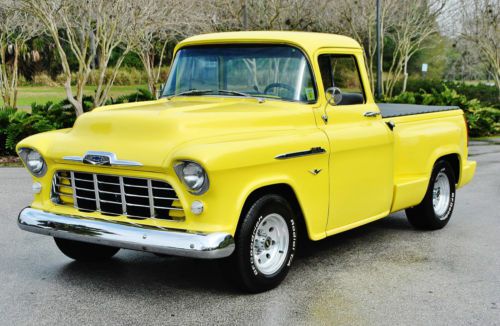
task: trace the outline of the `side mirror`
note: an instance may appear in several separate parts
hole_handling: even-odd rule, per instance
[[[342,94],[341,90],[337,87],[331,87],[327,89],[326,88],[325,94],[328,104],[333,105],[331,106],[339,105],[342,101]]]

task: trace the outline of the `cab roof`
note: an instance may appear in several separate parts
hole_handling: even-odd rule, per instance
[[[210,44],[235,44],[239,43],[282,44],[287,44],[294,45],[302,49],[307,53],[312,54],[321,48],[329,47],[340,48],[361,49],[359,43],[352,38],[341,35],[322,33],[283,31],[243,31],[239,32],[231,32],[204,34],[190,37],[182,41],[177,45],[176,50],[184,46]]]

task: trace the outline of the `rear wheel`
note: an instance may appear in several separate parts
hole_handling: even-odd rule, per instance
[[[79,261],[96,261],[109,259],[115,255],[121,248],[118,248],[76,241],[58,238],[54,238],[56,244],[60,251],[70,258]]]
[[[449,221],[453,211],[455,200],[455,176],[451,165],[447,162],[442,160],[437,162],[433,170],[428,188],[425,196],[422,202],[418,205],[412,208],[406,209],[406,214],[410,223],[415,227],[419,229],[434,230],[443,228]]]
[[[266,195],[255,201],[245,215],[237,234],[235,251],[231,259],[238,273],[238,281],[245,290],[256,293],[269,290],[279,285],[286,276],[288,272],[295,254],[297,237],[296,218],[288,202],[282,196],[271,194]]]

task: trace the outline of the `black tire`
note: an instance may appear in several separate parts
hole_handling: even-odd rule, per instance
[[[112,257],[121,249],[107,246],[64,239],[58,238],[54,238],[56,244],[59,249],[63,253],[68,257],[78,261],[98,261],[110,259]]]
[[[418,229],[427,230],[435,230],[443,228],[450,220],[453,210],[455,202],[456,180],[453,169],[447,161],[441,160],[436,163],[432,172],[427,191],[424,198],[420,204],[414,207],[406,209],[406,215],[411,225]],[[447,181],[449,188],[449,199],[447,204],[441,210],[435,209],[433,203],[434,185],[439,174],[443,174],[447,177]],[[445,180],[441,175],[441,179]]]
[[[294,257],[297,246],[297,227],[296,216],[287,200],[280,195],[272,194],[268,194],[260,198],[254,202],[242,217],[242,222],[236,234],[236,244],[235,251],[230,258],[233,266],[237,272],[237,281],[242,288],[247,291],[253,293],[263,292],[272,289],[281,283],[286,276],[289,270]],[[269,221],[270,226],[272,222],[272,218],[277,218],[281,224],[283,219],[286,224],[282,224],[282,231],[288,230],[288,245],[285,245],[286,242],[281,241],[269,241],[261,242],[263,247],[259,249],[255,246],[256,237],[265,238],[258,231],[261,225],[260,232],[265,226],[265,222]],[[254,253],[262,252],[264,254],[266,250],[272,250],[275,245],[287,248],[287,252],[282,254],[280,249],[276,255],[280,257],[274,265],[277,270],[271,273],[267,274],[260,271],[257,263],[254,258]],[[282,235],[287,233],[281,231],[277,233]],[[269,232],[277,232],[270,228]],[[278,255],[285,255],[284,261],[282,257]],[[274,235],[270,233],[268,239]],[[268,248],[264,247],[269,243]]]

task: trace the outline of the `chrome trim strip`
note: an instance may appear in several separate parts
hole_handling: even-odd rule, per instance
[[[148,197],[150,210],[150,214],[151,218],[154,218],[155,216],[155,206],[154,202],[152,184],[151,179],[148,179],[147,181],[148,193]]]
[[[83,157],[79,156],[66,156],[62,158],[64,159],[63,160],[69,161],[73,161],[82,163],[83,161]]]
[[[106,184],[111,185],[118,186],[121,184],[117,183],[108,182],[100,181],[98,179],[98,183],[102,184]]]
[[[123,177],[121,176],[119,176],[119,181],[121,196],[122,211],[124,215],[127,215],[127,206],[125,192]]]
[[[101,199],[100,201],[104,203],[108,203],[120,205],[123,203],[121,201],[117,201],[103,200]],[[101,211],[100,208],[99,211]]]
[[[84,156],[67,156],[63,157],[63,160],[81,163],[90,164],[95,164],[91,162],[86,162],[85,159],[88,156],[103,156],[109,158],[109,164],[97,164],[98,165],[107,166],[105,165],[112,166],[143,166],[143,164],[139,162],[134,161],[122,160],[118,160],[116,154],[111,152],[93,151],[87,151]]]
[[[94,191],[95,197],[96,209],[97,211],[101,211],[100,202],[99,190],[98,185],[97,178],[97,174],[93,174]]]
[[[207,259],[213,259],[226,257],[232,254],[235,248],[234,239],[230,234],[221,232],[211,233],[192,233],[182,230],[170,229],[159,227],[103,220],[56,214],[28,207],[21,211],[18,218],[18,226],[23,230],[44,235],[73,240],[128,249],[180,256]]]
[[[58,194],[56,195],[61,196],[72,197],[75,195],[71,194],[64,193],[58,192],[54,192],[54,194]]]
[[[71,184],[73,189],[72,188],[73,199],[74,203],[73,204],[76,209],[80,208],[78,206],[78,204],[76,190],[75,178],[74,173],[73,171],[70,171]],[[57,175],[57,172],[56,173]]]
[[[322,154],[326,152],[325,148],[319,147],[314,147],[309,150],[286,153],[275,156],[275,159],[287,159],[305,156],[312,155]]]

